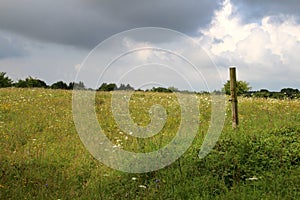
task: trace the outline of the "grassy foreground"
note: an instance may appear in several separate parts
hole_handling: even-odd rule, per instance
[[[221,136],[217,144],[211,153],[203,159],[199,159],[197,155],[208,127],[210,118],[210,96],[199,96],[199,107],[201,112],[199,132],[193,144],[181,158],[169,166],[158,171],[141,174],[124,173],[110,169],[93,158],[85,148],[76,132],[72,117],[72,92],[60,90],[0,88],[0,199],[178,199],[300,199],[300,100],[283,100],[244,98],[239,98],[240,124],[239,129],[232,131],[230,121],[230,106],[228,105],[225,125]],[[168,114],[168,118],[164,128],[157,136],[142,142],[119,130],[112,116],[110,108],[110,93],[99,92],[96,99],[97,113],[99,122],[109,138],[124,149],[132,151],[151,151],[167,144],[177,131],[180,118],[180,109],[174,95],[163,93],[136,93],[130,102],[131,114],[134,121],[142,126],[151,122],[147,112],[153,104],[159,103],[165,106]]]

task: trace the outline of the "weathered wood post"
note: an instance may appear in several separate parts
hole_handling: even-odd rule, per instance
[[[231,94],[232,112],[232,126],[234,129],[237,128],[238,122],[238,104],[236,88],[236,69],[235,67],[231,67],[230,70],[230,90]]]

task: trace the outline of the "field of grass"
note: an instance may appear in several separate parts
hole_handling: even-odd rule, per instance
[[[153,172],[141,174],[135,174],[120,172],[107,167],[92,157],[82,143],[76,131],[72,116],[72,91],[41,89],[23,89],[9,88],[0,90],[0,199],[153,199],[300,199],[300,100],[286,100],[239,98],[240,125],[237,130],[232,130],[230,120],[230,104],[227,105],[225,125],[220,139],[210,154],[203,159],[198,159],[198,153],[209,124],[210,116],[210,97],[205,95],[199,95],[200,120],[199,131],[192,145],[180,159],[163,169]],[[150,139],[140,140],[122,132],[115,123],[111,112],[110,101],[111,93],[97,92],[96,99],[96,109],[99,122],[107,135],[115,144],[129,151],[142,152],[152,151],[166,145],[176,133],[180,119],[180,108],[174,94],[164,93],[150,93],[138,92],[133,95],[130,104],[132,120],[141,125],[147,125],[150,121],[148,111],[152,105],[158,103],[165,106],[168,116],[164,129],[156,136]]]

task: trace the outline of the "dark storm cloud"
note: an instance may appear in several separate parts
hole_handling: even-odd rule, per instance
[[[131,0],[67,0],[58,1],[48,0],[42,0],[38,1],[32,0],[2,0],[0,3],[0,29],[9,31],[32,38],[44,41],[71,45],[89,48],[93,47],[101,41],[116,33],[133,28],[149,26],[153,26],[169,28],[191,35],[196,34],[198,28],[209,23],[219,1],[203,0],[189,0],[185,1],[173,0],[155,0],[151,1]]]
[[[300,4],[299,0],[232,0],[232,3],[238,8],[238,12],[242,13],[243,19],[246,22],[250,22],[254,20],[258,20],[265,16],[270,16],[282,14],[287,15],[292,15],[296,16],[296,20],[300,21],[299,11],[300,9]]]

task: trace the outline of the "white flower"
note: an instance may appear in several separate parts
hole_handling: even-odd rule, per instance
[[[132,181],[133,179],[134,181],[138,179],[136,177],[132,177]]]
[[[148,188],[144,185],[140,185],[137,187],[142,188],[146,188],[144,189]]]
[[[247,180],[254,181],[259,179],[255,176],[251,178],[247,178],[249,179]]]

